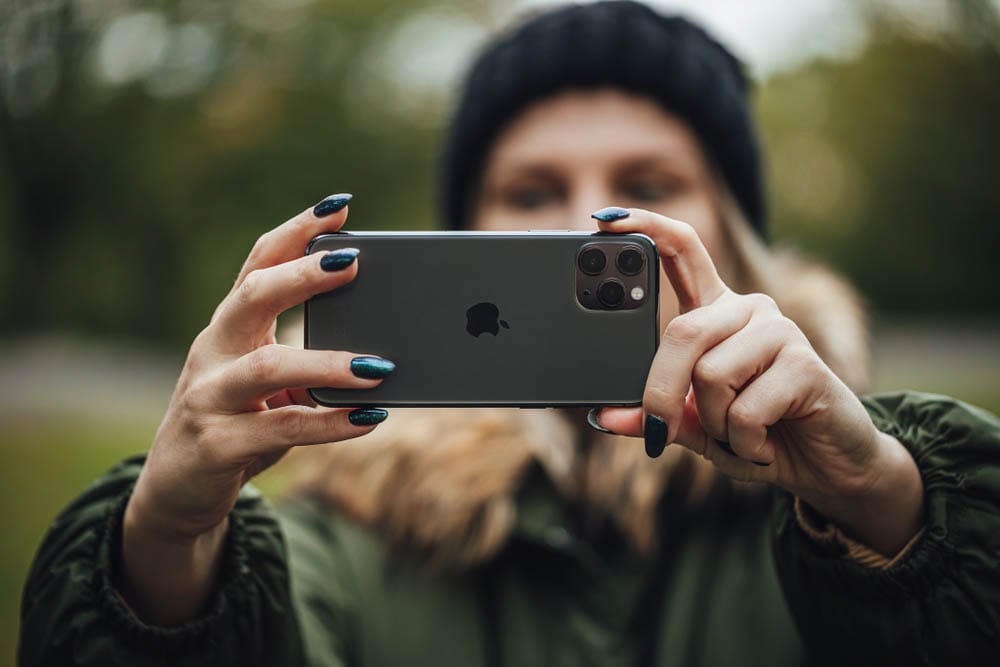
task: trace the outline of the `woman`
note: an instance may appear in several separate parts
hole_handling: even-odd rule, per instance
[[[322,352],[275,344],[275,316],[313,294],[346,285],[364,268],[356,250],[302,257],[309,238],[345,225],[349,195],[333,195],[262,237],[206,329],[196,338],[152,449],[113,468],[59,516],[36,556],[23,596],[22,664],[579,664],[797,664],[812,662],[970,663],[999,645],[1000,421],[982,410],[944,396],[911,392],[867,396],[867,347],[858,299],[842,281],[820,267],[767,246],[759,163],[741,68],[725,50],[692,24],[626,1],[565,8],[535,18],[487,48],[472,71],[452,124],[443,178],[446,221],[455,229],[568,228],[645,232],[656,241],[662,260],[661,346],[650,369],[642,408],[592,411],[400,410],[382,426],[383,409],[329,410],[310,406],[301,386],[373,387],[392,380],[393,362],[355,351]],[[288,495],[274,508],[246,482],[295,446],[345,440],[374,431],[356,442],[294,450],[286,462],[295,471]]]

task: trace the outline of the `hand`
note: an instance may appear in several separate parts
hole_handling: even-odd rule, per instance
[[[643,232],[655,241],[666,278],[676,294],[681,312],[666,325],[647,379],[642,408],[603,408],[597,418],[603,427],[621,435],[644,435],[649,456],[658,456],[666,443],[679,443],[709,460],[727,475],[740,480],[773,482],[800,497],[874,548],[891,552],[916,533],[922,523],[922,484],[916,464],[900,442],[877,430],[859,399],[820,358],[796,324],[781,313],[774,300],[765,294],[737,294],[722,281],[706,249],[691,225],[638,209],[627,209],[628,217],[598,222],[603,232]],[[874,524],[872,510],[888,511]]]
[[[336,231],[346,222],[348,194],[328,198],[259,238],[230,291],[192,345],[170,403],[125,510],[122,547],[125,564],[121,586],[133,608],[150,622],[176,624],[194,616],[210,590],[228,520],[242,486],[252,477],[274,463],[293,446],[336,442],[368,433],[388,414],[379,409],[331,409],[316,407],[308,397],[306,387],[373,388],[394,368],[390,361],[343,351],[307,350],[275,344],[276,316],[314,295],[341,287],[357,277],[356,249],[304,256],[306,245],[316,234]]]
[[[304,388],[310,387],[372,388],[383,380],[354,374],[355,352],[308,350],[275,344],[276,316],[316,294],[341,287],[357,277],[356,251],[338,251],[339,262],[329,254],[303,256],[306,245],[317,234],[339,230],[346,220],[348,196],[342,196],[339,210],[319,218],[310,208],[259,238],[228,295],[218,306],[210,322],[193,343],[167,411],[153,443],[135,492],[150,520],[169,533],[198,535],[219,524],[233,507],[242,484],[278,460],[291,446],[335,442],[371,432],[373,425],[355,425],[348,409],[316,408]],[[374,364],[384,372],[392,370],[391,361],[375,359]],[[365,417],[384,417],[384,411],[367,411]]]

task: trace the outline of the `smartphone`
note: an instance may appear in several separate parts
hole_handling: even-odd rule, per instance
[[[358,277],[346,286],[313,297],[305,303],[305,347],[312,349],[332,349],[381,356],[396,363],[396,371],[374,389],[310,388],[313,399],[321,405],[353,407],[376,406],[504,406],[530,408],[586,406],[628,406],[641,404],[646,378],[658,344],[659,263],[655,245],[647,235],[573,231],[534,231],[526,232],[343,232],[318,236],[307,246],[307,255],[351,246],[360,249]]]

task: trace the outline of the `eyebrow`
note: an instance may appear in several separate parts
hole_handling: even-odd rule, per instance
[[[548,178],[558,175],[562,165],[558,162],[546,157],[531,157],[511,160],[511,166],[507,169],[519,174]],[[630,155],[612,163],[612,167],[616,170],[637,170],[655,167],[671,167],[680,166],[676,157],[666,153],[651,153],[651,154],[636,156]]]
[[[562,177],[561,169],[547,164],[543,164],[536,162],[531,162],[527,163],[517,163],[509,168],[504,170],[503,177],[529,177],[541,180],[556,180]]]
[[[667,167],[673,169],[682,166],[677,159],[666,154],[658,154],[649,156],[635,157],[630,157],[613,166],[617,171],[637,171],[650,168],[660,168]]]
[[[502,171],[495,173],[493,183],[501,183],[514,179],[528,178],[543,181],[561,181],[564,177],[565,166],[561,160],[538,155],[512,159]],[[670,153],[652,152],[646,154],[628,155],[610,164],[612,172],[618,176],[629,176],[635,173],[653,169],[666,172],[670,175],[679,175],[689,168],[694,169],[695,165],[688,165]]]

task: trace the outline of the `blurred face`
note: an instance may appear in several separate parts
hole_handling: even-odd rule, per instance
[[[535,229],[564,229],[596,231],[596,222],[589,214],[608,205],[644,208],[692,224],[714,260],[724,281],[729,273],[727,252],[718,213],[716,189],[708,161],[694,133],[684,123],[652,101],[613,90],[567,92],[530,106],[502,132],[487,158],[473,220],[476,230],[513,231]],[[675,295],[661,271],[660,310],[661,328],[680,311]]]

